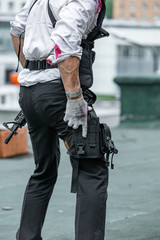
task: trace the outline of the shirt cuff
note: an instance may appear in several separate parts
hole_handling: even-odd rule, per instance
[[[62,41],[63,42],[61,45],[61,41],[57,41],[59,43],[54,44],[54,48],[53,50],[47,59],[47,62],[51,65],[53,65],[59,62],[63,61],[72,56],[79,57],[77,58],[81,59],[82,53],[82,47],[80,46],[78,46],[74,49],[70,49],[64,44],[66,43]]]
[[[25,34],[24,28],[23,30],[20,26],[16,26],[14,23],[14,21],[11,21],[10,24],[11,25],[10,32],[12,35],[19,37],[21,36],[23,39]]]
[[[49,55],[49,57],[47,59],[47,63],[51,65],[54,65],[69,58],[69,57],[74,56],[80,59],[81,59],[81,56],[77,54],[73,53],[74,54],[65,54],[61,56],[56,59],[54,53],[53,55]]]

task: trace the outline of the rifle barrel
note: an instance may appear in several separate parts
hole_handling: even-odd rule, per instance
[[[15,124],[12,128],[10,133],[9,133],[7,137],[4,141],[5,144],[8,144],[10,140],[13,136],[15,133],[15,132],[18,128],[18,124]]]

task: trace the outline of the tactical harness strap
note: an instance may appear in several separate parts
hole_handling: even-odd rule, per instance
[[[58,65],[57,64],[53,65],[48,64],[46,61],[47,60],[42,60],[32,61],[26,60],[24,68],[26,68],[30,70],[43,70],[47,69],[58,68]]]

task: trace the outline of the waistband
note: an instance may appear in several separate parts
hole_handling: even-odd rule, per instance
[[[26,68],[32,71],[33,70],[42,70],[49,69],[58,68],[58,65],[57,64],[53,65],[48,64],[46,61],[47,60],[40,60],[32,61],[26,60],[24,68]]]

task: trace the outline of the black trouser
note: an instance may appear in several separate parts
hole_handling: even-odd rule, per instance
[[[66,103],[66,99],[63,85],[60,80],[59,81],[42,84],[38,84],[30,87],[21,87],[19,103],[25,115],[27,121],[34,154],[35,166],[35,170],[33,174],[30,178],[25,192],[21,218],[20,227],[17,233],[17,240],[42,240],[41,231],[45,217],[46,211],[57,177],[57,171],[60,159],[59,144],[59,137],[66,141],[71,138],[72,131],[63,120]],[[80,159],[79,164],[77,198],[75,228],[75,240],[103,240],[104,238],[107,191],[108,179],[108,170],[104,161],[104,159]],[[74,158],[72,157],[71,161],[74,166]]]

